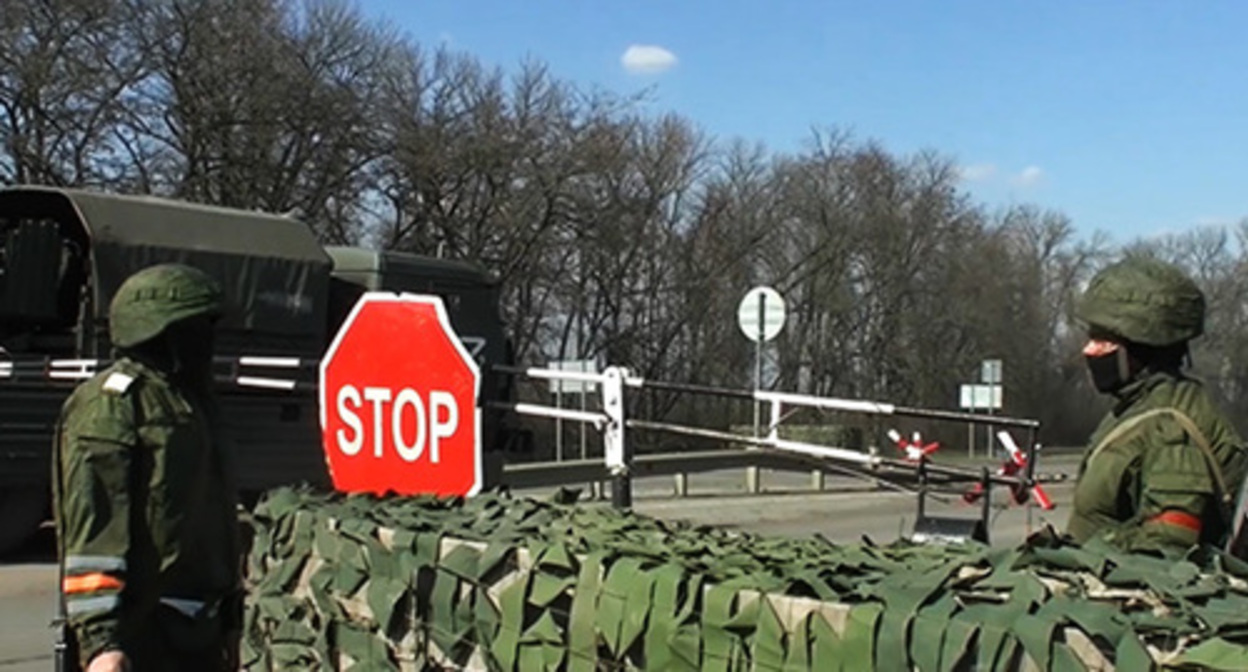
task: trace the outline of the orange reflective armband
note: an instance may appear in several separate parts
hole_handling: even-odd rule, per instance
[[[84,575],[64,577],[62,584],[62,592],[67,595],[77,594],[112,589],[119,590],[124,587],[124,582],[116,577],[102,573],[93,573]]]
[[[1151,523],[1157,523],[1171,525],[1181,527],[1190,530],[1199,534],[1202,528],[1202,523],[1199,517],[1190,514],[1182,511],[1174,510],[1167,510],[1147,520]]]

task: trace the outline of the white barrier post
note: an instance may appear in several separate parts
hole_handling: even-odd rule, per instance
[[[603,409],[608,419],[603,431],[605,463],[608,471],[612,476],[612,501],[616,508],[626,509],[632,506],[631,476],[632,466],[632,452],[626,441],[625,432],[625,418],[624,387],[628,373],[625,368],[612,366],[605,369],[603,376]]]

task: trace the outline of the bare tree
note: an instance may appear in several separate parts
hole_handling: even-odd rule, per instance
[[[367,211],[362,199],[368,188],[366,169],[386,148],[369,114],[380,94],[381,82],[400,55],[403,43],[388,30],[365,22],[358,13],[333,0],[308,2],[296,9],[276,0],[236,4],[222,0],[179,0],[151,4],[144,22],[132,27],[146,42],[152,73],[131,104],[125,139],[130,155],[157,172],[148,171],[151,189],[191,200],[278,212],[294,212],[323,230],[329,239],[346,240]]]
[[[6,4],[0,14],[0,183],[40,183],[67,186],[126,188],[134,183],[135,175],[115,135],[127,95],[142,82],[149,63],[130,38],[125,26],[140,10],[135,3],[122,0],[33,0]]]

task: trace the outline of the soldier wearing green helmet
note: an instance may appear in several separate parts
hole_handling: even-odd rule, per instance
[[[73,662],[88,670],[224,670],[235,666],[241,615],[240,584],[241,557],[232,460],[214,434],[215,405],[210,392],[214,323],[222,312],[222,292],[218,283],[202,271],[181,264],[164,264],[141,270],[122,283],[110,303],[109,330],[118,358],[112,365],[76,389],[63,408],[57,431],[53,477],[63,611],[68,624]]]
[[[1183,373],[1189,357],[1188,342],[1204,333],[1205,297],[1195,283],[1177,267],[1148,257],[1128,257],[1096,274],[1076,306],[1076,317],[1088,326],[1088,339],[1083,352],[1093,386],[1114,398],[1114,405],[1093,434],[1079,470],[1067,532],[1081,543],[1096,537],[1131,551],[1180,552],[1200,543],[1221,544],[1229,531],[1230,504],[1248,467],[1248,454],[1239,435],[1213,402],[1200,382]]]

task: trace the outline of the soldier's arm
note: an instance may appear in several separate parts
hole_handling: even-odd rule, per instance
[[[126,389],[118,380],[103,393],[76,406],[64,418],[59,449],[62,468],[62,498],[59,511],[63,550],[63,586],[68,620],[76,635],[84,667],[98,653],[120,647],[119,632],[123,593],[127,579],[127,553],[130,547],[131,483],[132,461],[137,438],[131,401],[125,396]]]
[[[1208,512],[1214,510],[1216,487],[1201,449],[1184,438],[1170,436],[1146,449],[1138,476],[1136,516],[1108,534],[1108,541],[1127,550],[1150,550],[1184,552],[1199,543],[1204,526],[1214,522],[1204,519]]]

